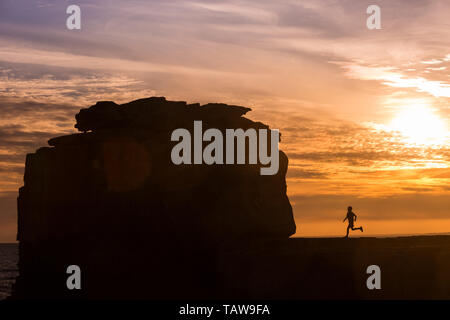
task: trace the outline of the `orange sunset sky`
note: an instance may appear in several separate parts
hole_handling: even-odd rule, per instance
[[[348,205],[352,205],[366,231],[363,235],[450,232],[450,72],[450,1],[446,0],[353,0],[277,1],[257,0],[217,1],[184,0],[124,1],[115,0],[63,1],[0,0],[0,242],[15,241],[17,189],[22,185],[25,155],[46,144],[48,138],[74,132],[74,116],[80,108],[87,107],[100,100],[112,100],[119,103],[154,95],[191,102],[221,102],[252,107],[249,118],[265,122],[282,133],[281,147],[289,156],[288,193],[297,220],[297,236],[328,236],[345,234],[345,226],[342,222]],[[71,3],[81,6],[82,21],[81,30],[68,30],[66,9]],[[372,4],[381,6],[381,30],[370,30],[366,27],[367,7]]]

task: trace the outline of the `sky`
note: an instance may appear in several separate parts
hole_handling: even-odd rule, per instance
[[[251,107],[248,118],[264,122],[282,133],[281,149],[289,156],[288,191],[297,224],[297,236],[329,236],[345,234],[345,226],[342,222],[348,205],[352,205],[367,235],[450,232],[450,72],[450,19],[450,2],[446,0],[352,0],[280,0],[194,1],[182,0],[92,0],[86,1],[0,0],[0,242],[15,241],[17,189],[22,185],[25,155],[45,145],[49,138],[74,132],[74,114],[102,99],[120,103],[151,96],[164,96],[168,99],[202,103],[220,102]],[[68,30],[66,8],[74,3],[81,8],[81,30]],[[381,29],[369,30],[366,25],[368,6],[373,4],[381,7]]]

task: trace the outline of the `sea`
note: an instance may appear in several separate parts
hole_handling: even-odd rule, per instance
[[[18,274],[18,258],[19,260],[18,244],[0,244],[0,300],[4,299],[11,295],[12,287]]]

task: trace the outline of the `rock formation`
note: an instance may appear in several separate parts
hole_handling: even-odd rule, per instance
[[[171,149],[177,143],[170,140],[171,133],[178,128],[192,129],[194,120],[202,120],[204,129],[215,128],[223,131],[227,128],[242,128],[269,129],[266,125],[242,117],[251,109],[243,107],[220,104],[189,104],[153,97],[119,105],[113,102],[100,102],[76,114],[76,127],[81,133],[49,139],[49,147],[44,147],[27,156],[24,183],[18,198],[18,239],[20,243],[20,276],[16,283],[14,295],[18,297],[63,298],[175,298],[220,296],[218,258],[224,247],[238,248],[247,241],[263,238],[286,239],[296,231],[292,210],[286,193],[285,176],[288,164],[287,156],[280,150],[280,168],[277,175],[269,176],[260,175],[260,165],[174,165],[170,159]],[[66,286],[66,268],[70,265],[79,265],[82,271],[82,290],[68,290]]]

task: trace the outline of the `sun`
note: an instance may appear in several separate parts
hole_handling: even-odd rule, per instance
[[[445,143],[449,134],[445,121],[436,114],[433,109],[428,106],[422,105],[413,105],[406,107],[399,111],[391,122],[390,126],[392,130],[399,132],[404,137],[407,142],[422,145],[441,145]]]

